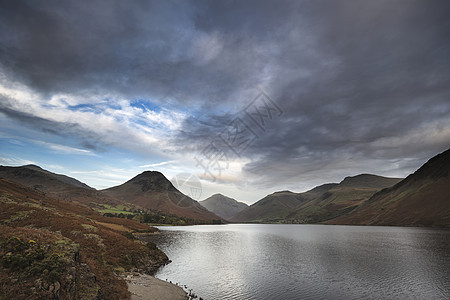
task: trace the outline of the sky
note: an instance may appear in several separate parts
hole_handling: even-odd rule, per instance
[[[182,191],[189,193],[189,182],[183,185],[184,178],[196,179],[202,190],[195,198],[201,200],[215,193],[221,193],[250,204],[275,191],[286,190],[300,192],[328,182],[339,182],[345,177],[365,173],[404,178],[434,155],[450,148],[450,1],[403,0],[225,1],[26,1],[0,1],[0,164],[11,166],[35,164],[53,172],[66,174],[98,189],[119,185],[146,170],[156,170],[178,183]]]

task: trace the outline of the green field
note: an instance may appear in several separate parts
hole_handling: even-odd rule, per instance
[[[96,210],[103,214],[107,213],[116,214],[133,215],[137,213],[130,211],[132,208],[128,206],[121,204],[114,206],[106,204],[102,204],[94,203],[100,207],[104,207]]]

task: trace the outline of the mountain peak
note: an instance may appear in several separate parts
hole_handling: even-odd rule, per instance
[[[37,165],[32,164],[28,164],[28,165],[21,166],[24,168],[32,169],[41,171],[44,170],[44,169]]]
[[[160,192],[174,189],[172,184],[161,172],[155,171],[145,171],[131,179],[124,184],[134,184],[142,186],[142,191],[145,192],[150,190],[154,191],[158,191]]]
[[[293,194],[293,192],[288,190],[282,190],[284,191],[279,191],[272,193],[272,195],[279,194],[288,193]]]
[[[228,199],[228,197],[220,193],[215,193],[217,194],[214,194],[208,198],[217,197],[227,197]]]
[[[248,205],[231,198],[219,193],[217,193],[204,200],[199,202],[201,205],[210,211],[223,218],[228,220],[244,209],[248,207]]]
[[[344,178],[341,182],[341,183],[345,181],[352,180],[356,180],[368,178],[372,178],[381,177],[381,176],[365,173],[361,173],[363,174],[360,174],[352,176],[348,176]]]
[[[231,198],[220,193],[218,193],[211,195],[211,196],[204,200],[202,201],[208,201],[206,200],[210,201],[212,199],[216,200],[214,201],[221,200],[231,200],[237,202],[235,199]]]
[[[128,181],[129,182],[133,182],[145,180],[150,181],[169,181],[161,172],[157,171],[145,171],[137,175]]]
[[[170,214],[197,220],[218,220],[220,217],[212,213],[202,206],[196,201],[176,189],[172,183],[161,172],[155,171],[145,171],[120,185],[103,190],[101,191],[109,196],[156,211],[161,211]]]
[[[162,177],[166,178],[165,177],[161,172],[157,171],[152,171],[148,170],[146,171],[145,171],[138,175],[139,177],[139,175],[148,176],[158,176]]]
[[[370,174],[360,174],[358,175],[345,177],[339,184],[339,186],[352,187],[358,187],[379,188],[383,188],[388,187],[393,185],[401,180],[400,178],[391,178]]]

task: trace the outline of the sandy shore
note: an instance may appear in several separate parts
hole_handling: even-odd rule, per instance
[[[126,283],[127,281],[128,288],[131,293],[131,300],[184,300],[188,299],[186,292],[180,287],[170,283],[145,274],[130,274],[125,277]]]

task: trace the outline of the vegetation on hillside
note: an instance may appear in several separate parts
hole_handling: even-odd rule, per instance
[[[214,220],[208,220],[187,218],[150,209],[140,208],[132,204],[121,204],[117,205],[101,204],[96,203],[97,211],[106,217],[125,218],[134,220],[138,222],[156,225],[172,225],[176,226],[210,224],[220,224],[224,223],[220,219]]]
[[[0,179],[1,270],[0,293],[8,295],[13,299],[27,298],[31,292],[33,298],[63,296],[68,299],[126,299],[130,297],[125,282],[116,275],[124,271],[139,271],[149,273],[168,261],[168,257],[151,243],[146,244],[133,238],[132,232],[154,232],[156,229],[132,220],[104,217],[88,207],[48,197],[36,190]],[[84,280],[75,280],[81,276]]]

